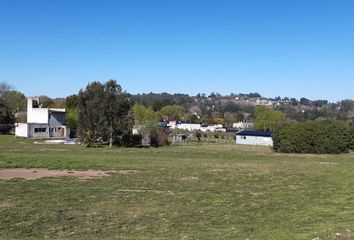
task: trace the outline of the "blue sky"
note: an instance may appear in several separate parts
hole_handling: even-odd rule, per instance
[[[47,95],[51,97],[63,97],[77,92],[91,82],[96,80],[105,81],[109,79],[116,79],[126,91],[134,93],[153,92],[187,93],[192,94],[218,92],[224,94],[244,92],[259,92],[266,97],[287,96],[299,98],[303,96],[313,99],[328,99],[332,101],[354,97],[354,0],[246,0],[131,0],[127,1],[111,0],[87,0],[83,1],[55,0],[0,0],[0,81],[6,81],[27,95]]]

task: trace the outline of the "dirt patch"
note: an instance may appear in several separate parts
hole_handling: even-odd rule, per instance
[[[28,180],[32,180],[47,177],[65,177],[67,176],[72,177],[76,177],[80,179],[103,178],[101,177],[109,176],[106,171],[94,170],[79,171],[67,170],[52,170],[40,168],[33,168],[29,169],[19,168],[15,168],[11,169],[0,169],[0,179],[5,180],[18,178],[22,178]]]

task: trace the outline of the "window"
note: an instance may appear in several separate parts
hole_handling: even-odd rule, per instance
[[[241,136],[241,139],[246,139],[246,136]]]
[[[46,128],[34,128],[34,132],[37,133],[41,133],[46,132]]]

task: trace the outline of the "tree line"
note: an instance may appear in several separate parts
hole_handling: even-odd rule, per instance
[[[223,124],[227,126],[238,121],[251,121],[255,123],[255,128],[261,130],[273,130],[274,146],[275,151],[284,152],[298,152],[333,153],[349,151],[353,129],[350,119],[354,111],[354,101],[346,100],[333,104],[325,100],[312,101],[303,97],[299,102],[295,99],[278,97],[272,100],[287,102],[288,104],[270,107],[247,104],[247,99],[263,97],[259,93],[243,94],[232,94],[225,96],[214,92],[208,96],[203,93],[193,97],[186,94],[170,94],[166,93],[158,94],[153,93],[132,95],[123,91],[120,85],[114,80],[110,80],[104,83],[96,82],[90,83],[77,94],[70,95],[64,99],[52,99],[46,96],[41,96],[40,101],[43,107],[66,107],[67,113],[67,126],[80,138],[82,142],[89,146],[96,142],[106,143],[111,146],[115,144],[132,145],[132,142],[140,142],[131,135],[134,124],[138,128],[141,134],[149,134],[156,137],[155,144],[165,144],[167,138],[163,128],[157,124],[161,121],[178,120],[193,123]],[[8,132],[11,128],[13,123],[21,118],[26,109],[26,96],[3,81],[0,85],[0,132]],[[330,142],[320,142],[322,136]]]

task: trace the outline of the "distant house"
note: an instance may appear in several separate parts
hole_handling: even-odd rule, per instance
[[[66,126],[66,113],[64,108],[42,108],[38,98],[29,97],[27,103],[27,123],[15,123],[15,135],[19,137],[34,138],[66,138],[69,131]]]
[[[273,141],[271,136],[272,134],[272,132],[268,131],[255,131],[247,130],[243,130],[236,133],[236,144],[250,145],[254,145],[271,146],[272,148],[273,144]]]
[[[184,130],[192,132],[194,131],[209,132],[226,132],[226,129],[222,127],[224,126],[221,124],[210,125],[206,124],[201,124],[183,123],[178,123],[174,125],[166,125],[168,126],[172,129],[177,129]]]
[[[254,123],[249,123],[241,121],[242,122],[234,123],[233,124],[233,128],[244,130],[242,129],[250,129],[254,128]]]

